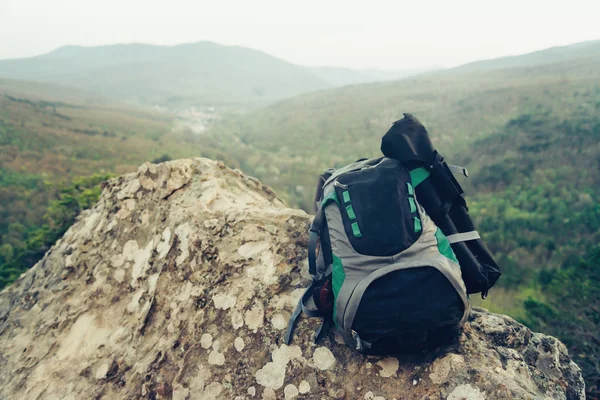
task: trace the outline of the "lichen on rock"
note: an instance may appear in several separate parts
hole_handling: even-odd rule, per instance
[[[308,282],[305,277],[307,234],[310,215],[289,208],[259,181],[208,159],[189,159],[154,165],[147,162],[134,173],[109,180],[98,203],[83,214],[41,261],[0,294],[0,399],[85,398],[128,399],[146,398],[187,400],[198,399],[443,399],[584,399],[584,385],[579,368],[571,361],[564,345],[554,338],[532,331],[508,317],[474,309],[456,343],[418,354],[366,358],[345,346],[332,331],[317,346],[312,339],[318,321],[301,318],[292,346],[283,345],[284,326]]]

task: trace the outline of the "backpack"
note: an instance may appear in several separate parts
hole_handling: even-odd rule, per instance
[[[330,169],[320,176],[315,196],[317,211],[310,229],[308,248],[309,272],[313,279],[290,319],[284,341],[289,345],[298,317],[303,313],[323,320],[315,335],[316,342],[333,323],[346,344],[357,351],[368,354],[383,354],[431,347],[454,337],[467,318],[470,308],[468,293],[487,291],[497,279],[495,275],[488,279],[488,271],[481,264],[466,270],[453,250],[457,245],[464,251],[465,242],[481,241],[471,225],[460,222],[460,233],[452,223],[451,208],[456,204],[455,210],[466,208],[458,183],[451,176],[449,185],[438,178],[440,165],[445,174],[451,169],[437,152],[429,154],[424,145],[420,149],[412,136],[413,148],[428,153],[434,160],[411,159],[382,145],[385,156],[374,159],[363,159],[337,170]],[[390,143],[389,139],[413,130],[404,128],[418,126],[415,118],[405,113],[405,119],[396,122],[381,143]],[[452,195],[436,195],[436,186],[440,183],[455,187]],[[477,256],[467,249],[467,254],[477,262]],[[432,216],[423,203],[427,204],[436,218]],[[475,269],[475,276],[464,278]],[[446,232],[437,224],[438,220],[446,228]],[[422,202],[424,196],[435,198]],[[467,171],[458,167],[451,167],[457,171]],[[402,121],[410,123],[402,128]]]

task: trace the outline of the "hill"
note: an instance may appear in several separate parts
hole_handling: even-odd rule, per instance
[[[325,66],[321,67],[307,67],[308,70],[322,80],[334,86],[342,86],[377,81],[378,79],[364,72],[349,68],[335,67],[328,67]]]
[[[171,132],[172,116],[164,113],[150,112],[109,101],[89,93],[53,85],[1,80],[0,85],[0,118],[1,122],[0,161],[4,167],[16,171],[32,173],[58,178],[75,171],[80,174],[90,174],[94,172],[112,171],[122,173],[150,157],[158,157],[165,153],[171,152],[175,155],[181,147],[176,142],[164,140]]]
[[[547,64],[566,62],[577,59],[584,58],[598,58],[600,55],[600,40],[582,42],[566,46],[559,46],[546,49],[521,55],[511,56],[488,60],[484,60],[466,64],[448,71],[461,71],[465,72],[493,70],[494,69],[532,67]]]
[[[256,50],[235,46],[223,46],[208,41],[174,46],[159,46],[143,44],[126,44],[92,47],[69,46],[60,48],[48,54],[30,58],[0,61],[0,78],[47,82],[67,85],[94,92],[107,97],[149,105],[159,104],[175,107],[190,105],[205,105],[210,106],[240,104],[262,104],[301,93],[325,88],[331,86],[304,69]]]
[[[434,73],[399,81],[357,85],[312,93],[281,101],[240,118],[226,119],[201,138],[204,145],[220,148],[238,160],[244,167],[278,189],[287,192],[284,197],[307,210],[312,203],[312,189],[316,175],[327,168],[342,165],[362,157],[378,154],[381,137],[393,122],[409,111],[420,118],[426,125],[436,146],[450,157],[468,149],[468,145],[501,129],[506,122],[523,114],[551,113],[558,118],[567,118],[577,111],[582,100],[593,105],[600,79],[600,56],[532,67],[475,72]]]
[[[428,352],[386,357],[366,357],[340,343],[331,329],[317,345],[312,339],[319,320],[301,318],[292,344],[283,344],[286,321],[309,282],[300,269],[306,257],[308,214],[285,207],[272,191],[258,181],[205,158],[158,164],[144,164],[137,172],[114,179],[107,183],[100,199],[31,270],[0,294],[0,360],[3,364],[0,397],[27,399],[46,398],[185,399],[242,399],[348,398],[383,399],[438,399],[533,398],[584,399],[584,384],[580,370],[557,339],[532,331],[508,317],[474,310],[456,341]]]
[[[488,307],[507,312],[516,317],[523,317],[523,306],[529,297],[543,299],[547,297],[545,286],[563,266],[576,264],[580,257],[600,241],[600,119],[597,114],[600,109],[600,86],[591,99],[581,101],[579,111],[566,118],[557,117],[551,113],[526,114],[512,120],[494,134],[477,141],[455,161],[472,166],[470,179],[465,184],[471,212],[488,245],[505,271],[500,287],[509,291],[496,293]]]
[[[99,185],[107,176],[132,171],[145,161],[204,155],[221,159],[228,159],[220,153],[190,146],[191,133],[185,131],[177,133],[173,130],[173,115],[145,111],[105,100],[81,91],[53,85],[0,80],[0,288],[11,282],[41,257],[47,249],[73,222],[79,211],[93,204],[99,194]],[[232,165],[236,165],[233,160],[228,160]]]

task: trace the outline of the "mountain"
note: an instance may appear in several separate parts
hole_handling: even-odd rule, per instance
[[[455,342],[423,353],[383,357],[365,356],[340,343],[332,330],[316,345],[312,339],[319,320],[302,318],[290,345],[282,344],[286,323],[309,281],[300,269],[306,259],[307,227],[311,218],[302,211],[287,208],[268,187],[215,161],[198,158],[158,164],[144,164],[135,172],[108,181],[97,204],[83,214],[36,266],[0,294],[0,359],[2,365],[0,397],[24,399],[50,398],[173,399],[315,398],[414,399],[585,399],[584,383],[579,367],[571,360],[564,345],[555,338],[532,331],[509,317],[474,309]]]
[[[48,82],[66,85],[94,92],[107,97],[150,105],[158,104],[171,106],[198,105],[262,104],[301,93],[326,88],[330,85],[304,69],[256,50],[235,46],[223,46],[209,41],[173,46],[159,46],[143,44],[126,44],[92,47],[66,46],[44,55],[30,58],[0,61],[0,78]]]
[[[449,71],[461,71],[465,72],[482,71],[505,68],[526,67],[532,67],[547,64],[566,62],[577,59],[584,58],[594,58],[598,59],[600,56],[600,39],[593,41],[587,41],[565,46],[558,46],[521,55],[511,56],[487,60],[478,61],[460,66]]]
[[[325,67],[307,67],[307,70],[314,74],[322,80],[334,86],[342,86],[377,81],[378,79],[364,72],[350,68],[334,67]]]
[[[257,50],[236,46],[223,46],[209,41],[172,46],[160,46],[144,44],[123,44],[93,47],[65,46],[47,54],[24,59],[0,60],[0,78],[16,80],[37,81],[70,86],[98,94],[105,97],[148,105],[161,105],[173,108],[184,108],[188,106],[252,106],[263,105],[304,93],[335,87],[373,82],[398,80],[425,73],[435,73],[436,67],[402,70],[356,69],[329,67],[303,67],[292,64]],[[563,47],[557,47],[523,55],[471,63],[439,74],[472,73],[506,68],[531,67],[600,55],[600,41],[591,41]]]
[[[387,81],[403,79],[412,76],[427,72],[430,72],[441,68],[435,67],[415,69],[399,70],[365,69],[355,69],[336,67],[308,67],[308,70],[324,81],[329,83],[334,86],[342,86],[382,81]]]
[[[442,70],[443,68],[439,66],[428,66],[426,67],[394,70],[392,69],[380,69],[372,68],[361,70],[363,72],[367,74],[376,78],[380,81],[385,81],[402,79],[413,76],[426,73],[434,72],[438,70]]]

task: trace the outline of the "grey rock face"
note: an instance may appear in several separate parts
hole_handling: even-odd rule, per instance
[[[584,385],[579,368],[570,360],[564,345],[552,337],[535,333],[508,317],[475,309],[456,343],[425,353],[384,358],[362,356],[345,347],[333,332],[316,346],[311,337],[318,321],[301,319],[292,346],[281,344],[286,322],[307,283],[305,276],[307,231],[310,217],[302,211],[289,209],[271,190],[254,179],[205,158],[144,165],[136,172],[108,182],[96,207],[84,213],[37,265],[0,294],[0,398],[4,399],[135,399],[324,399],[584,399]]]

